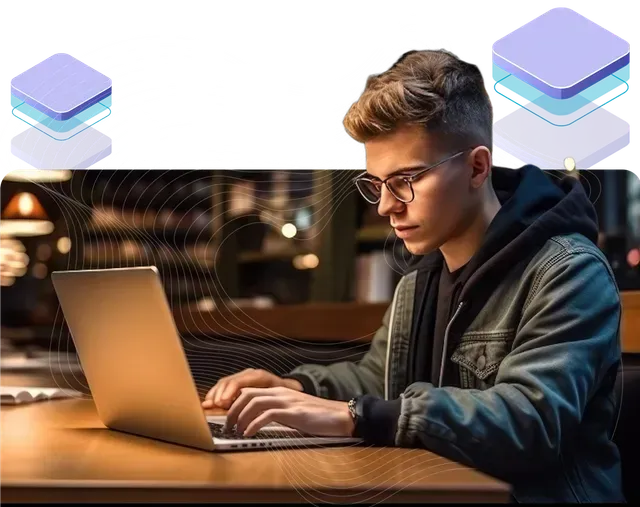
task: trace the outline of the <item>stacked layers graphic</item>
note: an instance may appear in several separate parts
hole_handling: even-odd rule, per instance
[[[627,93],[630,74],[630,47],[626,41],[572,10],[565,8],[554,8],[495,42],[493,46],[493,65],[494,89],[501,96],[519,106],[515,111],[494,123],[494,144],[525,162],[535,164],[544,169],[561,169],[567,167],[567,160],[579,169],[591,167],[629,144],[630,127],[628,123],[606,110],[605,106]]]
[[[13,154],[37,169],[76,169],[87,168],[111,154],[111,140],[93,127],[111,114],[112,92],[111,79],[68,54],[60,53],[48,58],[12,79],[11,84],[11,96],[12,114],[30,127],[12,140],[11,147]]]

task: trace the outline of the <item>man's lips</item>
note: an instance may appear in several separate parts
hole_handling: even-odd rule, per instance
[[[393,226],[396,236],[402,239],[403,239],[411,235],[411,233],[417,229],[417,226],[410,226],[402,225],[404,226],[397,225]]]

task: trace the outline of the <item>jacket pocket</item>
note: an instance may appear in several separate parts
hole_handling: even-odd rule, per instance
[[[458,366],[460,381],[460,387],[468,389],[486,389],[494,385],[498,369],[503,360],[509,352],[511,340],[509,340],[506,334],[498,335],[493,333],[489,335],[475,335],[471,337],[464,337],[454,350],[450,360]]]

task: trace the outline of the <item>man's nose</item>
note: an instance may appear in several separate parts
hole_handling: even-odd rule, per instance
[[[404,209],[405,205],[402,201],[398,200],[388,189],[386,185],[382,185],[380,202],[378,204],[378,211],[379,215],[384,216],[389,216],[393,213],[399,213]]]

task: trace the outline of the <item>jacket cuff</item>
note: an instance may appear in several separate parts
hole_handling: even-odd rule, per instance
[[[287,379],[292,379],[296,380],[300,382],[303,388],[303,392],[310,395],[317,396],[317,394],[314,383],[308,376],[303,374],[292,373],[283,376],[282,378]]]
[[[362,439],[367,443],[384,446],[393,446],[395,443],[395,437],[399,419],[401,412],[401,399],[386,401],[371,395],[363,395],[357,399],[357,406],[356,408],[358,416],[354,435]]]

